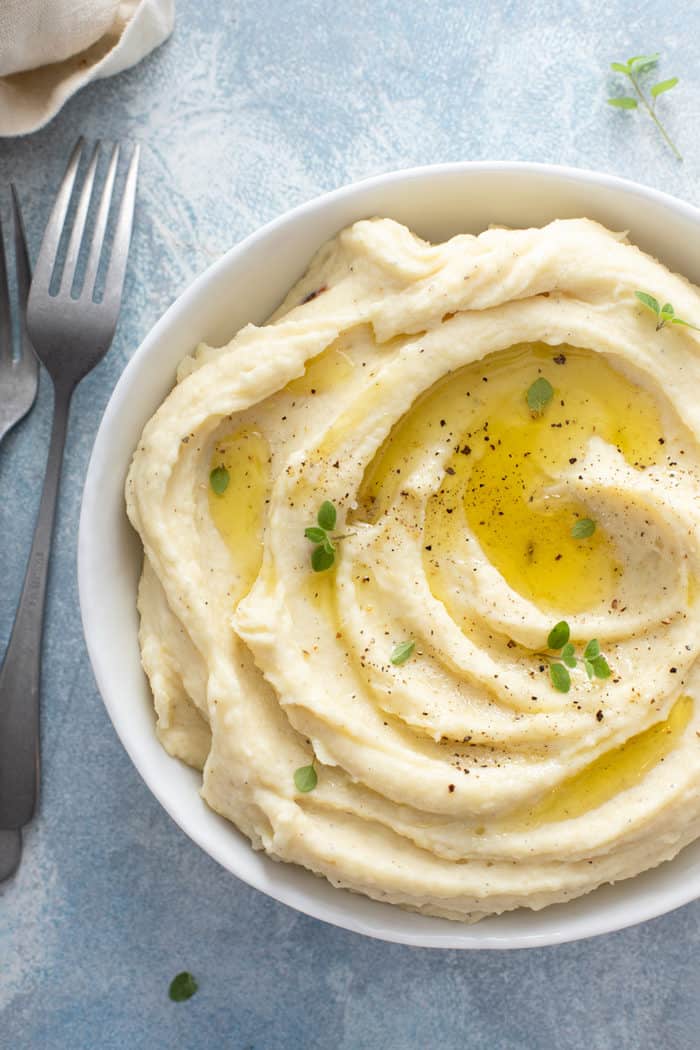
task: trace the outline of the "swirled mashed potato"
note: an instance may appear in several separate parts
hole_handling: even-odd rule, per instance
[[[676,317],[700,323],[700,294],[619,236],[588,220],[557,221],[543,229],[495,230],[433,246],[391,220],[356,222],[319,251],[309,270],[265,327],[246,326],[223,348],[200,346],[180,367],[177,385],[144,429],[126,485],[128,512],[146,550],[139,597],[143,663],[152,685],[159,736],[166,750],[203,771],[202,797],[274,858],[302,865],[340,886],[426,913],[471,921],[520,906],[539,908],[630,876],[670,858],[700,833],[700,715],[698,711],[698,544],[700,340],[693,328],[658,320],[634,293],[641,290],[673,305]],[[304,536],[326,500],[336,508],[331,567],[315,572],[310,559],[320,540]],[[551,628],[564,619],[571,633],[568,650],[548,648]],[[567,654],[570,688],[550,670]]]

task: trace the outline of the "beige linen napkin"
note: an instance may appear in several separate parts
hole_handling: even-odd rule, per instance
[[[49,121],[76,91],[91,80],[110,76],[138,62],[170,34],[174,19],[174,0],[0,0],[0,136],[22,135],[36,130]]]

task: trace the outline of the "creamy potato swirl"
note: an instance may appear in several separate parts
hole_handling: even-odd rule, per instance
[[[700,341],[693,329],[668,323],[661,330],[633,293],[646,289],[688,320],[700,320],[698,290],[616,235],[584,219],[555,222],[543,229],[499,230],[429,245],[392,220],[359,221],[321,249],[309,270],[265,327],[246,326],[225,348],[202,346],[180,366],[178,383],[143,431],[126,486],[128,512],[146,550],[139,599],[142,657],[154,696],[160,738],[170,753],[203,770],[203,798],[274,858],[301,864],[341,886],[427,913],[470,921],[511,908],[564,901],[667,860],[700,833],[700,716],[697,711]],[[546,636],[560,619],[568,621],[579,654],[596,637],[613,671],[610,679],[589,681],[579,665],[565,694],[550,683]],[[336,560],[326,572],[312,572],[305,533],[325,499],[337,507]],[[555,396],[538,416],[528,410],[525,392],[539,375],[551,382]],[[308,794],[295,789],[294,771],[313,762],[319,782]],[[595,535],[576,540],[570,528],[582,516],[595,520]],[[416,648],[403,665],[390,662],[396,644],[411,640]],[[219,466],[228,472],[225,492],[213,491],[208,475]]]

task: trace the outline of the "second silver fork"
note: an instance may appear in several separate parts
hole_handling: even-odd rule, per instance
[[[28,337],[26,326],[26,310],[30,281],[30,266],[25,233],[17,194],[13,184],[11,188],[13,216],[16,284],[15,317],[19,334],[17,353],[13,355],[12,322],[9,275],[3,231],[0,225],[0,442],[13,426],[29,412],[35,400],[38,387],[38,363]],[[0,829],[0,882],[10,876],[16,869],[20,861],[22,844],[20,828]]]
[[[74,150],[46,228],[32,282],[27,313],[28,329],[34,348],[53,381],[55,395],[54,414],[46,472],[36,527],[17,615],[0,674],[0,829],[22,828],[33,816],[39,787],[39,711],[40,659],[44,604],[52,533],[71,397],[77,384],[99,361],[109,348],[117,323],[132,226],[138,166],[138,146],[134,149],[127,173],[116,220],[111,251],[104,252],[119,156],[118,146],[112,153],[89,244],[85,244],[85,274],[79,294],[73,297],[73,286],[83,245],[101,148],[98,142],[87,169],[75,211],[58,292],[52,295],[52,278],[58,261],[60,245],[84,146],[82,139]],[[103,252],[109,257],[102,297],[97,301],[95,290]]]
[[[11,314],[9,277],[1,225],[0,230],[0,441],[14,425],[24,417],[33,405],[38,387],[38,363],[28,338],[26,327],[26,311],[30,282],[30,267],[22,217],[14,184],[11,188],[13,212],[15,264],[17,291],[17,325],[20,335],[18,353],[13,356],[12,345],[12,318]]]

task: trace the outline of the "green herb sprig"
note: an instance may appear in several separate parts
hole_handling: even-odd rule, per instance
[[[304,534],[307,539],[316,544],[311,556],[312,569],[316,572],[322,572],[328,569],[334,564],[336,548],[331,537],[331,533],[335,528],[337,517],[337,510],[332,502],[326,500],[322,503],[317,515],[317,524],[306,528]]]
[[[555,689],[567,694],[571,687],[571,677],[568,669],[575,669],[579,663],[574,646],[570,639],[570,627],[566,621],[560,621],[550,631],[547,640],[547,649],[559,653],[556,657],[547,652],[537,654],[549,663],[550,678]],[[612,673],[605,657],[601,654],[599,640],[593,639],[586,644],[580,661],[589,679],[608,679]]]
[[[596,522],[590,518],[579,518],[574,524],[571,529],[571,536],[575,539],[585,539],[590,537],[596,532]]]
[[[181,1002],[190,999],[196,992],[198,988],[198,984],[192,974],[185,971],[177,974],[170,983],[169,990],[169,998],[175,1002]]]
[[[297,768],[294,774],[294,783],[298,791],[302,793],[307,793],[313,790],[317,785],[318,777],[313,763],[309,765]]]
[[[675,315],[674,307],[668,302],[662,306],[656,298],[647,292],[637,290],[634,295],[648,310],[654,314],[657,320],[656,327],[657,331],[661,330],[666,324],[678,325],[690,328],[700,332],[700,327]]]
[[[639,82],[639,78],[656,67],[659,59],[659,52],[651,55],[640,55],[631,57],[625,63],[617,62],[611,63],[611,69],[627,78],[631,84],[636,96],[620,96],[608,98],[607,103],[614,107],[626,110],[635,110],[641,104],[679,161],[684,159],[656,113],[656,101],[659,96],[675,87],[679,81],[677,77],[672,77],[654,84],[649,91],[652,100],[649,101],[643,92]]]
[[[230,477],[228,470],[223,466],[219,466],[210,471],[210,484],[212,489],[217,496],[222,496],[229,485]]]
[[[405,663],[413,654],[416,644],[414,640],[408,640],[398,644],[393,650],[390,657],[390,661],[394,666],[399,666]]]
[[[542,414],[545,408],[552,399],[554,392],[552,385],[545,377],[541,376],[533,382],[526,392],[526,399],[528,407],[533,415],[538,416]]]

